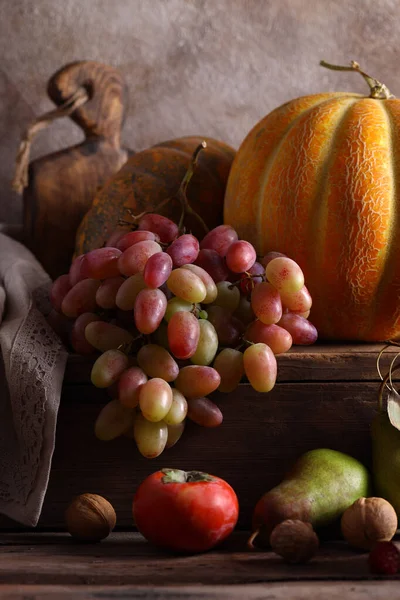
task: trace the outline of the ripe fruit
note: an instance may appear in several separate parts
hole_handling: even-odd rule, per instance
[[[232,227],[225,225],[210,231],[200,244],[193,234],[186,233],[167,218],[154,212],[133,217],[135,230],[128,233],[117,229],[109,238],[105,247],[77,257],[69,272],[54,283],[51,296],[55,315],[67,321],[74,350],[87,354],[102,352],[93,363],[91,378],[94,385],[107,390],[110,401],[100,412],[94,427],[98,439],[110,440],[121,435],[135,439],[139,453],[148,458],[155,458],[179,441],[188,419],[200,426],[212,428],[221,425],[223,418],[222,410],[208,395],[217,390],[226,393],[234,391],[245,377],[258,392],[269,392],[274,386],[277,373],[275,354],[287,351],[293,342],[308,344],[316,339],[316,330],[306,318],[292,312],[282,313],[282,294],[266,279],[264,266],[256,261],[255,249],[248,241],[240,240]],[[311,305],[311,298],[303,284],[299,291],[284,295],[288,305],[301,309]],[[267,267],[282,256],[264,257]],[[177,196],[186,208],[187,199],[181,189]],[[293,274],[299,273],[299,267],[291,260]]]
[[[313,300],[312,319],[323,339],[371,341],[397,339],[400,333],[397,290],[400,284],[400,265],[397,254],[400,233],[396,224],[400,201],[394,193],[393,178],[399,160],[400,104],[399,99],[389,99],[382,87],[380,95],[373,88],[369,97],[350,93],[322,93],[297,98],[275,109],[252,128],[239,149],[229,177],[224,204],[224,221],[233,226],[241,237],[253,243],[259,255],[277,250],[295,260],[301,267]],[[368,82],[372,89],[376,82],[372,77]],[[356,64],[351,68],[360,72]]]
[[[133,499],[133,518],[140,533],[151,543],[172,550],[190,552],[203,552],[212,548],[220,543],[230,535],[234,529],[238,518],[238,500],[234,491],[228,483],[217,477],[196,471],[186,472],[175,469],[163,469],[152,474],[141,483]]]
[[[400,554],[396,545],[390,541],[385,541],[381,542],[378,542],[371,551],[368,558],[368,562],[369,568],[372,573],[386,575],[393,575],[398,573],[400,564]]]

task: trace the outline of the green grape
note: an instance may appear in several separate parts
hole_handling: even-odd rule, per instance
[[[228,281],[221,281],[217,283],[218,294],[213,304],[214,305],[220,306],[225,309],[229,312],[232,313],[238,308],[241,296],[238,287],[234,285]]]
[[[146,344],[137,352],[137,360],[139,365],[148,376],[154,378],[161,378],[167,382],[171,382],[175,380],[179,372],[179,368],[176,362],[168,351],[161,346],[154,344]]]
[[[108,387],[118,380],[120,376],[129,366],[129,360],[127,355],[118,350],[113,349],[105,352],[96,360],[92,368],[91,375],[91,380],[94,385],[99,388],[104,388]]]
[[[208,304],[212,302],[216,299],[218,292],[217,287],[214,281],[211,276],[206,270],[199,266],[194,264],[186,264],[181,267],[184,269],[189,270],[196,274],[203,282],[206,288],[206,297],[201,301],[205,304]]]
[[[214,369],[219,373],[221,380],[218,390],[226,393],[235,390],[244,374],[243,353],[235,349],[229,348],[224,348],[217,356],[213,365]]]
[[[186,419],[180,423],[175,425],[167,425],[168,431],[168,436],[166,445],[166,449],[173,447],[177,443],[181,437],[184,431],[186,423]]]
[[[136,298],[140,291],[147,287],[143,277],[142,273],[138,273],[131,276],[126,279],[119,288],[116,295],[116,303],[117,307],[124,311],[133,310],[135,305]]]
[[[135,417],[133,428],[133,434],[139,451],[145,458],[156,458],[162,453],[166,445],[168,437],[168,427],[163,421],[157,422],[150,422],[139,412]]]
[[[133,412],[132,410],[121,405],[119,401],[114,399],[104,406],[100,412],[95,423],[95,434],[98,439],[104,441],[109,441],[118,437],[127,432],[132,427],[133,421]]]
[[[242,324],[247,325],[252,322],[256,318],[253,310],[251,306],[251,302],[245,296],[241,295],[240,298],[239,304],[236,310],[234,311],[233,316],[237,318]]]
[[[85,326],[85,338],[93,347],[102,352],[106,352],[107,350],[116,349],[123,345],[130,344],[133,340],[132,334],[120,327],[107,322],[99,321],[94,321]]]
[[[177,268],[172,271],[167,281],[167,285],[169,289],[174,295],[179,297],[188,302],[195,303],[202,302],[206,297],[206,288],[202,280],[196,274],[189,270],[181,268]]]
[[[173,398],[170,410],[164,418],[164,422],[168,425],[176,425],[180,423],[185,419],[187,414],[188,406],[186,399],[180,391],[174,388],[173,387],[172,392]]]
[[[168,413],[171,407],[173,398],[171,386],[167,382],[160,378],[153,378],[146,382],[141,388],[139,394],[139,404],[142,414],[148,421],[157,422],[162,421]]]
[[[164,318],[168,323],[172,316],[177,312],[185,311],[190,312],[194,309],[196,305],[192,302],[188,302],[178,297],[174,297],[167,301],[167,307],[165,313]]]
[[[194,354],[190,359],[191,362],[196,365],[209,365],[213,360],[218,349],[218,335],[212,323],[204,319],[199,319],[200,335],[196,350]]]

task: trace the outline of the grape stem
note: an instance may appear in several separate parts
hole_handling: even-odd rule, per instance
[[[266,277],[260,274],[255,274],[253,275],[246,271],[246,273],[245,271],[246,277],[235,281],[231,283],[228,287],[228,289],[232,289],[235,287],[239,287],[242,282],[247,279],[251,279],[260,278],[263,280],[261,281],[266,281]]]
[[[157,205],[151,210],[146,210],[136,216],[129,207],[125,207],[125,211],[131,216],[132,222],[122,218],[118,218],[118,225],[129,225],[133,231],[138,225],[138,221],[147,214],[157,213],[165,206],[173,200],[177,199],[181,206],[181,214],[178,226],[180,233],[183,229],[183,223],[186,215],[192,215],[200,224],[206,233],[208,233],[209,229],[202,218],[190,205],[187,196],[187,189],[196,169],[200,152],[207,147],[207,143],[203,140],[197,147],[193,154],[188,168],[181,182],[178,190],[175,195],[165,199]]]

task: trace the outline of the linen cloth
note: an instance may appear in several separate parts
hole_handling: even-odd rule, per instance
[[[39,519],[48,483],[55,442],[56,424],[66,360],[68,354],[61,341],[46,320],[46,316],[51,310],[49,299],[50,278],[29,250],[16,240],[0,232],[0,346],[1,350],[0,371],[0,512],[24,525],[35,526]]]

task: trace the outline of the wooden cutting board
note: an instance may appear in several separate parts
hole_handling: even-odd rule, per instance
[[[127,89],[121,73],[113,67],[92,61],[81,61],[65,65],[50,78],[47,89],[49,96],[58,107],[63,106],[80,90],[86,93],[87,100],[70,115],[71,119],[82,128],[84,136],[82,143],[32,161],[29,165],[28,184],[23,193],[24,216],[23,221],[23,240],[35,255],[52,278],[68,271],[75,244],[75,233],[82,218],[91,205],[96,192],[106,179],[119,170],[133,152],[121,146],[121,130],[127,102]]]

